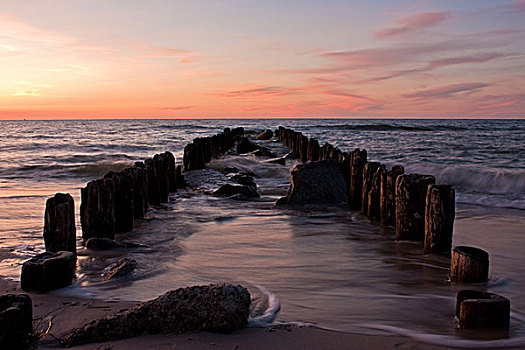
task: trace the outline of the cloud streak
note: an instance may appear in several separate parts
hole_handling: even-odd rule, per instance
[[[376,32],[375,35],[377,39],[385,39],[394,37],[423,30],[423,29],[438,25],[450,17],[450,13],[443,11],[437,11],[435,12],[430,12],[414,14],[399,20],[397,26],[384,29]]]
[[[424,90],[417,92],[409,94],[405,94],[404,97],[417,99],[422,98],[449,98],[454,96],[460,93],[472,93],[490,85],[491,84],[479,83],[464,83],[460,84],[455,84],[449,85],[427,90]]]

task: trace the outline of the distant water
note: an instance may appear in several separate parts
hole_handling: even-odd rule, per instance
[[[93,254],[81,248],[77,284],[58,292],[134,300],[152,298],[169,289],[199,283],[230,281],[248,285],[254,297],[253,319],[260,324],[276,318],[275,322],[303,322],[334,329],[369,333],[394,332],[445,344],[476,347],[489,345],[504,346],[525,340],[525,277],[523,273],[525,241],[525,120],[346,120],[303,119],[299,120],[155,120],[61,121],[1,121],[0,142],[0,249],[8,257],[0,262],[0,274],[17,281],[21,262],[43,249],[42,230],[45,200],[56,192],[70,192],[79,206],[79,190],[88,181],[166,150],[172,151],[180,163],[184,145],[196,137],[213,135],[226,127],[243,126],[251,134],[282,125],[335,145],[344,151],[366,147],[369,160],[381,161],[387,165],[402,164],[407,171],[436,175],[438,183],[451,184],[456,189],[458,204],[454,243],[480,246],[491,253],[491,279],[488,285],[473,286],[510,297],[513,314],[510,338],[480,344],[477,340],[493,336],[484,332],[457,332],[453,319],[455,292],[466,287],[447,283],[448,257],[422,256],[420,244],[394,242],[392,231],[370,223],[358,213],[332,208],[321,211],[295,211],[274,209],[273,202],[287,191],[292,161],[285,166],[264,164],[255,156],[229,158],[213,161],[211,167],[235,166],[255,173],[261,200],[245,202],[213,198],[187,190],[172,195],[169,204],[151,210],[146,220],[138,221],[133,232],[118,235],[117,239],[147,244],[149,248]],[[133,280],[119,283],[101,281],[101,272],[125,254],[138,260],[139,267]],[[279,142],[264,143],[280,154],[286,151]]]

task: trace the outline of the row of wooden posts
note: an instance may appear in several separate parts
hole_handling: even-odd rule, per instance
[[[372,220],[379,221],[382,226],[396,226],[396,240],[407,240],[424,241],[424,253],[449,253],[451,249],[454,218],[455,218],[455,192],[450,185],[436,185],[435,177],[431,175],[411,174],[405,174],[403,165],[394,165],[389,171],[383,163],[367,161],[367,150],[356,149],[350,153],[344,152],[328,143],[320,147],[318,141],[314,138],[308,138],[301,133],[281,126],[277,131],[278,138],[289,147],[302,162],[329,159],[334,159],[340,164],[347,186],[347,194],[349,207],[353,210],[359,210]]]
[[[451,262],[449,278],[452,282],[471,283],[484,282],[488,280],[489,256],[487,252],[478,248],[466,246],[455,246],[451,252],[453,228],[455,216],[455,190],[449,185],[436,185],[435,176],[418,174],[405,174],[403,165],[395,165],[389,170],[381,163],[367,161],[367,150],[356,149],[350,153],[344,152],[328,143],[320,147],[316,138],[308,138],[299,132],[280,126],[276,132],[277,137],[303,162],[330,159],[336,160],[340,164],[346,183],[349,208],[359,210],[369,218],[385,226],[395,226],[397,240],[424,241],[424,253],[451,253]],[[472,290],[460,290],[456,297],[456,316],[462,328],[508,327],[510,320],[510,300],[497,294]]]

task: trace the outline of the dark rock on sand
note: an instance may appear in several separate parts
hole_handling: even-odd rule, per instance
[[[134,271],[136,267],[137,263],[134,259],[127,258],[123,258],[118,261],[112,266],[107,274],[105,274],[103,280],[106,281],[113,279],[125,277],[130,276]]]
[[[225,333],[230,333],[246,325],[250,306],[250,293],[240,285],[207,285],[182,288],[169,292],[155,299],[98,320],[94,320],[82,327],[71,331],[61,339],[63,345],[67,347],[93,342],[100,342],[120,339],[137,336],[145,332],[150,334],[163,333],[179,333],[198,330]]]
[[[289,190],[287,196],[280,199],[277,204],[339,204],[347,203],[346,185],[344,177],[339,165],[336,160],[331,159],[318,161],[298,165],[294,167],[291,173],[291,185]]]
[[[0,295],[0,349],[27,349],[30,342],[34,340],[32,324],[32,303],[31,299],[28,295],[24,294],[15,295],[15,294]]]
[[[273,131],[269,129],[266,130],[257,136],[256,140],[270,140],[273,136]]]
[[[257,150],[259,147],[251,142],[248,138],[244,137],[241,137],[238,142],[237,147],[237,153],[240,154],[244,154],[252,152]]]
[[[37,291],[44,292],[55,289],[69,286],[72,282],[76,265],[76,257],[72,252],[62,251],[57,253],[49,252],[45,252],[37,255],[27,261],[22,265],[21,276],[21,288],[26,291]]]
[[[239,194],[247,198],[258,198],[260,197],[255,188],[251,186],[241,185],[237,185],[225,184],[213,193],[215,196],[219,196],[230,197]]]

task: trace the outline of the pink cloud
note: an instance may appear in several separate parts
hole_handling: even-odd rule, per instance
[[[516,0],[515,2],[509,5],[502,6],[499,8],[501,8],[507,13],[514,13],[525,12],[525,0]]]
[[[435,12],[431,12],[414,14],[402,19],[397,22],[398,26],[393,27],[384,29],[379,31],[375,33],[375,36],[380,39],[388,38],[396,36],[403,34],[414,32],[430,27],[437,25],[441,23],[450,17],[450,13],[443,11],[439,11]]]
[[[223,97],[242,98],[252,98],[267,97],[283,95],[290,93],[291,89],[287,89],[282,87],[274,86],[257,85],[255,86],[245,87],[245,88],[212,94],[214,95]]]
[[[161,110],[170,111],[187,110],[195,107],[193,106],[169,106],[171,107],[166,107],[158,108]]]
[[[470,93],[475,92],[481,89],[490,85],[491,84],[479,83],[463,83],[461,84],[454,84],[436,88],[417,92],[409,94],[405,94],[404,97],[411,98],[447,98],[452,97],[459,93],[465,92],[466,93]]]

